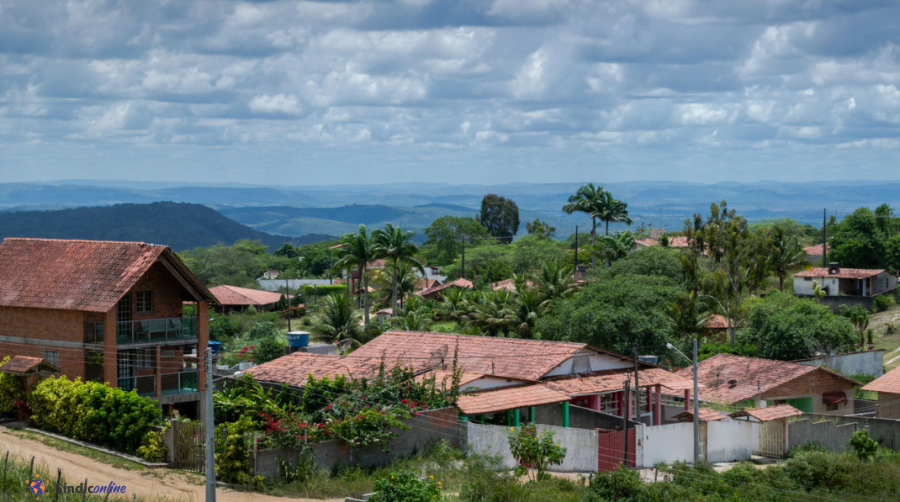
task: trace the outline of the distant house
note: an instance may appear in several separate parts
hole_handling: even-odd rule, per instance
[[[700,329],[700,335],[711,340],[724,342],[728,336],[729,322],[725,316],[719,315],[712,315],[706,319],[703,325]]]
[[[490,286],[493,291],[504,290],[515,292],[516,290],[515,280],[511,278],[509,279],[502,280],[490,284]],[[532,280],[527,280],[525,284],[527,288],[532,288],[535,286]]]
[[[639,239],[635,239],[634,244],[631,250],[636,250],[643,249],[649,247],[655,247],[660,245],[659,241],[653,238],[641,238]]]
[[[719,354],[699,362],[700,399],[712,402],[754,408],[787,404],[807,413],[822,413],[840,415],[853,413],[854,387],[860,383],[824,368],[783,361]],[[692,378],[692,368],[685,368],[676,373],[685,378]]]
[[[270,310],[274,308],[276,303],[281,299],[282,295],[279,293],[226,285],[221,285],[210,288],[210,292],[214,295],[219,305],[215,307],[216,311],[222,313],[226,313],[234,311],[242,312],[251,306],[259,310]]]
[[[878,392],[878,403],[876,409],[876,418],[900,419],[900,367],[886,373],[877,379],[862,387],[862,390]]]
[[[473,289],[474,286],[472,282],[466,279],[461,278],[415,293],[425,299],[441,299],[444,291],[448,288],[458,288]]]
[[[201,357],[208,343],[208,307],[216,299],[169,247],[136,242],[6,238],[0,245],[0,357],[15,356],[2,370],[16,374],[57,369],[67,377],[102,382],[149,397],[178,409],[183,416],[200,417],[201,382],[206,377]]]
[[[802,271],[794,275],[793,281],[794,293],[799,296],[814,296],[813,281],[826,292],[826,297],[856,297],[851,299],[836,298],[833,303],[843,303],[861,304],[869,308],[875,296],[894,291],[897,286],[897,276],[880,269],[862,269],[842,268],[836,263],[831,263],[828,268],[817,267]]]
[[[825,254],[825,244],[816,244],[818,245],[809,246],[804,248],[804,252],[806,256],[808,261],[813,263],[820,262],[822,258]]]

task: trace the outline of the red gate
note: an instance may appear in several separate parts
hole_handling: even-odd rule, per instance
[[[611,431],[604,433],[598,433],[598,471],[608,471],[615,470],[624,460],[623,431]],[[632,428],[628,430],[628,466],[635,467],[635,429]]]

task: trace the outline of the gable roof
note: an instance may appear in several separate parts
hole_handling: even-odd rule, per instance
[[[563,377],[546,381],[546,385],[563,392],[572,397],[576,396],[596,394],[624,389],[624,382],[626,378],[632,385],[634,381],[634,372],[632,368],[628,370],[616,370],[596,372],[590,375],[575,377]],[[641,387],[657,385],[658,384],[673,390],[682,390],[686,388],[692,388],[692,378],[686,378],[661,368],[646,368],[638,370],[638,379]]]
[[[884,269],[864,269],[840,268],[838,273],[829,273],[829,268],[815,267],[808,270],[801,271],[794,275],[794,277],[809,278],[823,278],[830,277],[842,279],[863,279],[879,275],[885,271]]]
[[[450,287],[457,287],[469,289],[472,289],[474,286],[472,282],[464,278],[460,278],[455,280],[420,291],[416,293],[420,296],[425,297],[432,295]]]
[[[45,239],[6,238],[0,245],[0,306],[102,312],[110,311],[117,303],[155,263],[159,262],[177,279],[177,283],[195,300],[214,300],[213,296],[199,280],[168,247],[140,242],[124,242]]]
[[[718,354],[699,363],[698,380],[704,386],[700,390],[701,399],[728,404],[734,403],[760,395],[805,375],[817,372],[824,372],[855,385],[857,382],[824,368],[790,362],[723,354]],[[687,367],[675,373],[685,378],[692,378],[692,367]]]
[[[210,288],[210,292],[215,296],[219,304],[224,305],[250,305],[259,306],[266,305],[278,302],[281,298],[281,294],[279,293],[227,285],[221,285]]]
[[[862,387],[862,390],[896,394],[900,394],[900,366],[888,372]]]
[[[734,418],[743,417],[750,417],[762,422],[764,422],[804,415],[802,411],[788,404],[781,404],[772,407],[749,409],[736,412],[729,415]]]
[[[489,390],[477,393],[461,395],[458,399],[457,406],[463,413],[468,415],[499,412],[514,409],[564,402],[570,399],[568,395],[542,384],[537,384],[526,386],[509,387],[493,390]]]
[[[658,240],[651,238],[639,238],[634,241],[636,245],[641,245],[646,247],[659,246],[660,244]]]
[[[708,317],[703,327],[707,329],[728,329],[728,320],[724,316],[720,315],[713,315]]]
[[[823,244],[818,244],[811,246],[805,247],[803,250],[806,255],[813,256],[820,256],[824,255],[825,248]],[[830,250],[830,245],[829,248]]]
[[[432,354],[446,347],[445,365],[451,364],[458,343],[458,363],[466,372],[515,378],[534,381],[539,379],[573,356],[585,349],[599,353],[603,353],[625,360],[630,360],[624,356],[579,343],[438,333],[399,331],[388,331],[363,345],[347,357],[373,358],[379,360],[383,357],[390,365],[397,361],[418,371],[429,368],[435,362]]]
[[[515,292],[516,290],[515,280],[512,278],[511,278],[498,281],[490,284],[491,289],[495,291],[500,290],[505,290]],[[534,288],[534,283],[530,280],[526,280],[526,286],[530,288]]]
[[[377,359],[355,358],[348,356],[341,356],[330,354],[319,354],[303,352],[296,352],[248,369],[246,373],[252,374],[257,380],[270,382],[283,383],[297,387],[305,387],[310,375],[316,378],[345,376],[357,378],[369,377],[377,373],[381,361]]]
[[[22,356],[13,356],[5,363],[0,366],[0,373],[6,373],[18,375],[24,375],[34,373],[41,371],[60,372],[59,368],[42,358]]]
[[[668,246],[675,248],[685,248],[690,247],[690,242],[686,236],[669,236],[668,239]]]

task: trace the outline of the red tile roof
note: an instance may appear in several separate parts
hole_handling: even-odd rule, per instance
[[[416,286],[419,290],[426,290],[434,287],[440,285],[440,281],[436,279],[422,278],[417,281]]]
[[[429,378],[434,378],[436,386],[439,388],[443,385],[449,389],[452,385],[453,375],[453,371],[438,370],[440,371],[430,371],[416,376],[415,380],[420,383]],[[460,390],[464,390],[466,385],[487,376],[479,373],[467,373],[463,372],[460,376]]]
[[[816,244],[818,245],[809,246],[804,248],[804,253],[809,256],[822,256],[824,253],[824,248],[823,244]]]
[[[720,315],[713,315],[708,318],[703,326],[707,329],[728,329],[728,320],[724,316]]]
[[[840,268],[838,273],[834,274],[830,274],[828,268],[816,267],[795,274],[795,277],[821,278],[830,277],[842,279],[863,279],[875,276],[885,271],[882,269],[862,269]]]
[[[685,236],[673,236],[668,238],[668,243],[669,247],[678,248],[685,248],[690,247],[689,239]]]
[[[344,376],[357,378],[368,377],[377,374],[381,359],[365,359],[356,357],[296,352],[251,368],[245,371],[251,374],[258,380],[270,382],[283,383],[298,387],[304,387],[310,375],[316,378]]]
[[[659,246],[660,244],[658,240],[651,238],[643,238],[639,239],[635,239],[635,244],[639,244],[644,246],[646,247]]]
[[[704,386],[700,390],[701,399],[720,403],[731,404],[756,396],[813,372],[825,372],[845,381],[852,385],[857,383],[852,380],[824,368],[790,362],[723,354],[718,354],[699,363],[698,381]],[[675,373],[685,378],[692,378],[692,367],[687,367]]]
[[[459,396],[457,406],[464,414],[471,415],[498,412],[520,408],[564,402],[570,400],[568,395],[542,384],[535,384],[526,386],[510,387]]]
[[[495,282],[490,284],[491,289],[495,291],[500,290],[506,290],[514,292],[516,291],[515,280],[511,278]],[[530,280],[526,280],[526,286],[530,288],[534,287],[534,283]]]
[[[578,343],[437,333],[398,331],[388,331],[365,344],[347,357],[355,357],[379,359],[383,358],[387,361],[399,361],[418,370],[426,369],[435,363],[434,352],[446,349],[445,365],[452,364],[454,352],[458,343],[458,363],[464,371],[536,381],[580,351],[589,347],[585,344]]]
[[[14,356],[5,363],[0,366],[0,373],[7,373],[19,375],[23,375],[40,371],[60,372],[59,368],[41,358],[21,356]]]
[[[761,422],[765,422],[799,416],[805,414],[798,409],[788,404],[781,404],[772,407],[760,408],[744,410],[730,414],[731,417],[751,417]]]
[[[210,292],[215,296],[219,304],[224,305],[240,305],[247,306],[251,305],[258,306],[266,305],[278,302],[281,298],[281,294],[273,292],[252,289],[227,285],[221,285],[210,288]]]
[[[624,389],[624,380],[628,380],[633,386],[634,380],[634,374],[633,370],[598,371],[592,375],[577,377],[566,377],[548,380],[546,384],[550,387],[565,393],[573,397],[577,396],[604,393]],[[647,368],[639,370],[639,383],[642,387],[655,385],[659,384],[674,390],[682,390],[686,388],[692,388],[692,378],[687,378],[665,370],[661,368]]]
[[[168,247],[137,242],[123,242],[43,239],[7,238],[0,245],[0,306],[103,312],[111,310],[117,303],[158,260],[165,260],[168,269],[173,270],[191,286],[198,300],[214,300],[213,296]]]
[[[699,409],[699,422],[709,422],[723,420],[729,416],[726,413],[710,408],[703,407]],[[672,417],[677,420],[684,421],[693,421],[693,408],[682,412]]]
[[[461,278],[415,293],[423,297],[427,297],[444,290],[445,289],[451,287],[457,287],[471,289],[474,287],[473,283],[466,279]]]
[[[900,394],[900,368],[895,368],[862,387],[862,390],[896,394]]]

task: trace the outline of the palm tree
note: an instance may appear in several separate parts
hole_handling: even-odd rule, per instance
[[[402,316],[392,318],[391,323],[401,331],[411,331],[424,332],[430,330],[432,323],[432,319],[425,313],[417,311],[411,311]]]
[[[399,227],[395,227],[389,222],[384,229],[378,229],[372,232],[373,247],[375,254],[393,264],[392,297],[392,309],[397,310],[397,275],[400,263],[406,263],[421,271],[422,277],[426,275],[423,265],[415,257],[418,251],[416,244],[411,239],[413,232],[405,232]]]
[[[549,261],[543,263],[540,270],[535,274],[534,279],[538,289],[546,299],[552,299],[560,297],[569,297],[573,292],[574,280],[572,276],[572,267],[564,264],[562,261]]]
[[[385,302],[390,300],[393,292],[393,281],[396,276],[396,289],[398,301],[401,305],[415,292],[421,277],[416,275],[414,268],[408,263],[403,262],[398,265],[398,270],[394,271],[395,265],[392,263],[387,263],[385,268],[376,272],[373,277],[372,281],[375,285],[375,289],[387,292],[379,295],[379,301]]]
[[[591,182],[579,188],[576,193],[568,198],[568,203],[561,208],[567,214],[571,214],[575,212],[582,212],[588,214],[592,219],[592,245],[596,245],[596,223],[599,213],[603,206],[605,191],[602,186],[596,186]]]
[[[794,237],[786,235],[783,227],[777,225],[772,228],[771,254],[770,257],[772,270],[779,279],[779,287],[780,291],[784,291],[784,281],[792,265],[800,265],[806,263],[806,255],[798,240]]]
[[[540,292],[534,288],[524,288],[517,291],[515,300],[509,310],[510,314],[509,317],[516,331],[521,338],[533,338],[533,329],[537,319],[547,311],[550,301],[549,299],[544,299]]]
[[[610,266],[611,262],[624,257],[629,253],[634,245],[634,237],[629,231],[622,233],[617,233],[612,236],[606,235],[601,237],[599,245],[594,251],[602,257],[607,267]]]
[[[364,324],[368,325],[370,321],[370,308],[368,286],[367,264],[375,258],[375,253],[372,241],[367,234],[366,225],[360,225],[357,234],[348,233],[344,235],[342,239],[343,246],[339,250],[340,256],[339,260],[335,263],[335,267],[348,269],[354,266],[357,268],[360,282],[356,285],[362,289],[364,298]]]
[[[621,222],[631,225],[632,221],[629,216],[626,203],[620,200],[613,198],[610,192],[604,192],[602,196],[602,202],[596,213],[591,215],[605,222],[605,235],[609,236],[609,226],[610,222],[616,223]]]
[[[327,295],[322,302],[315,320],[316,325],[313,329],[314,333],[321,337],[335,342],[344,339],[352,339],[358,346],[362,328],[360,321],[360,312],[353,307],[352,297],[344,292]]]

